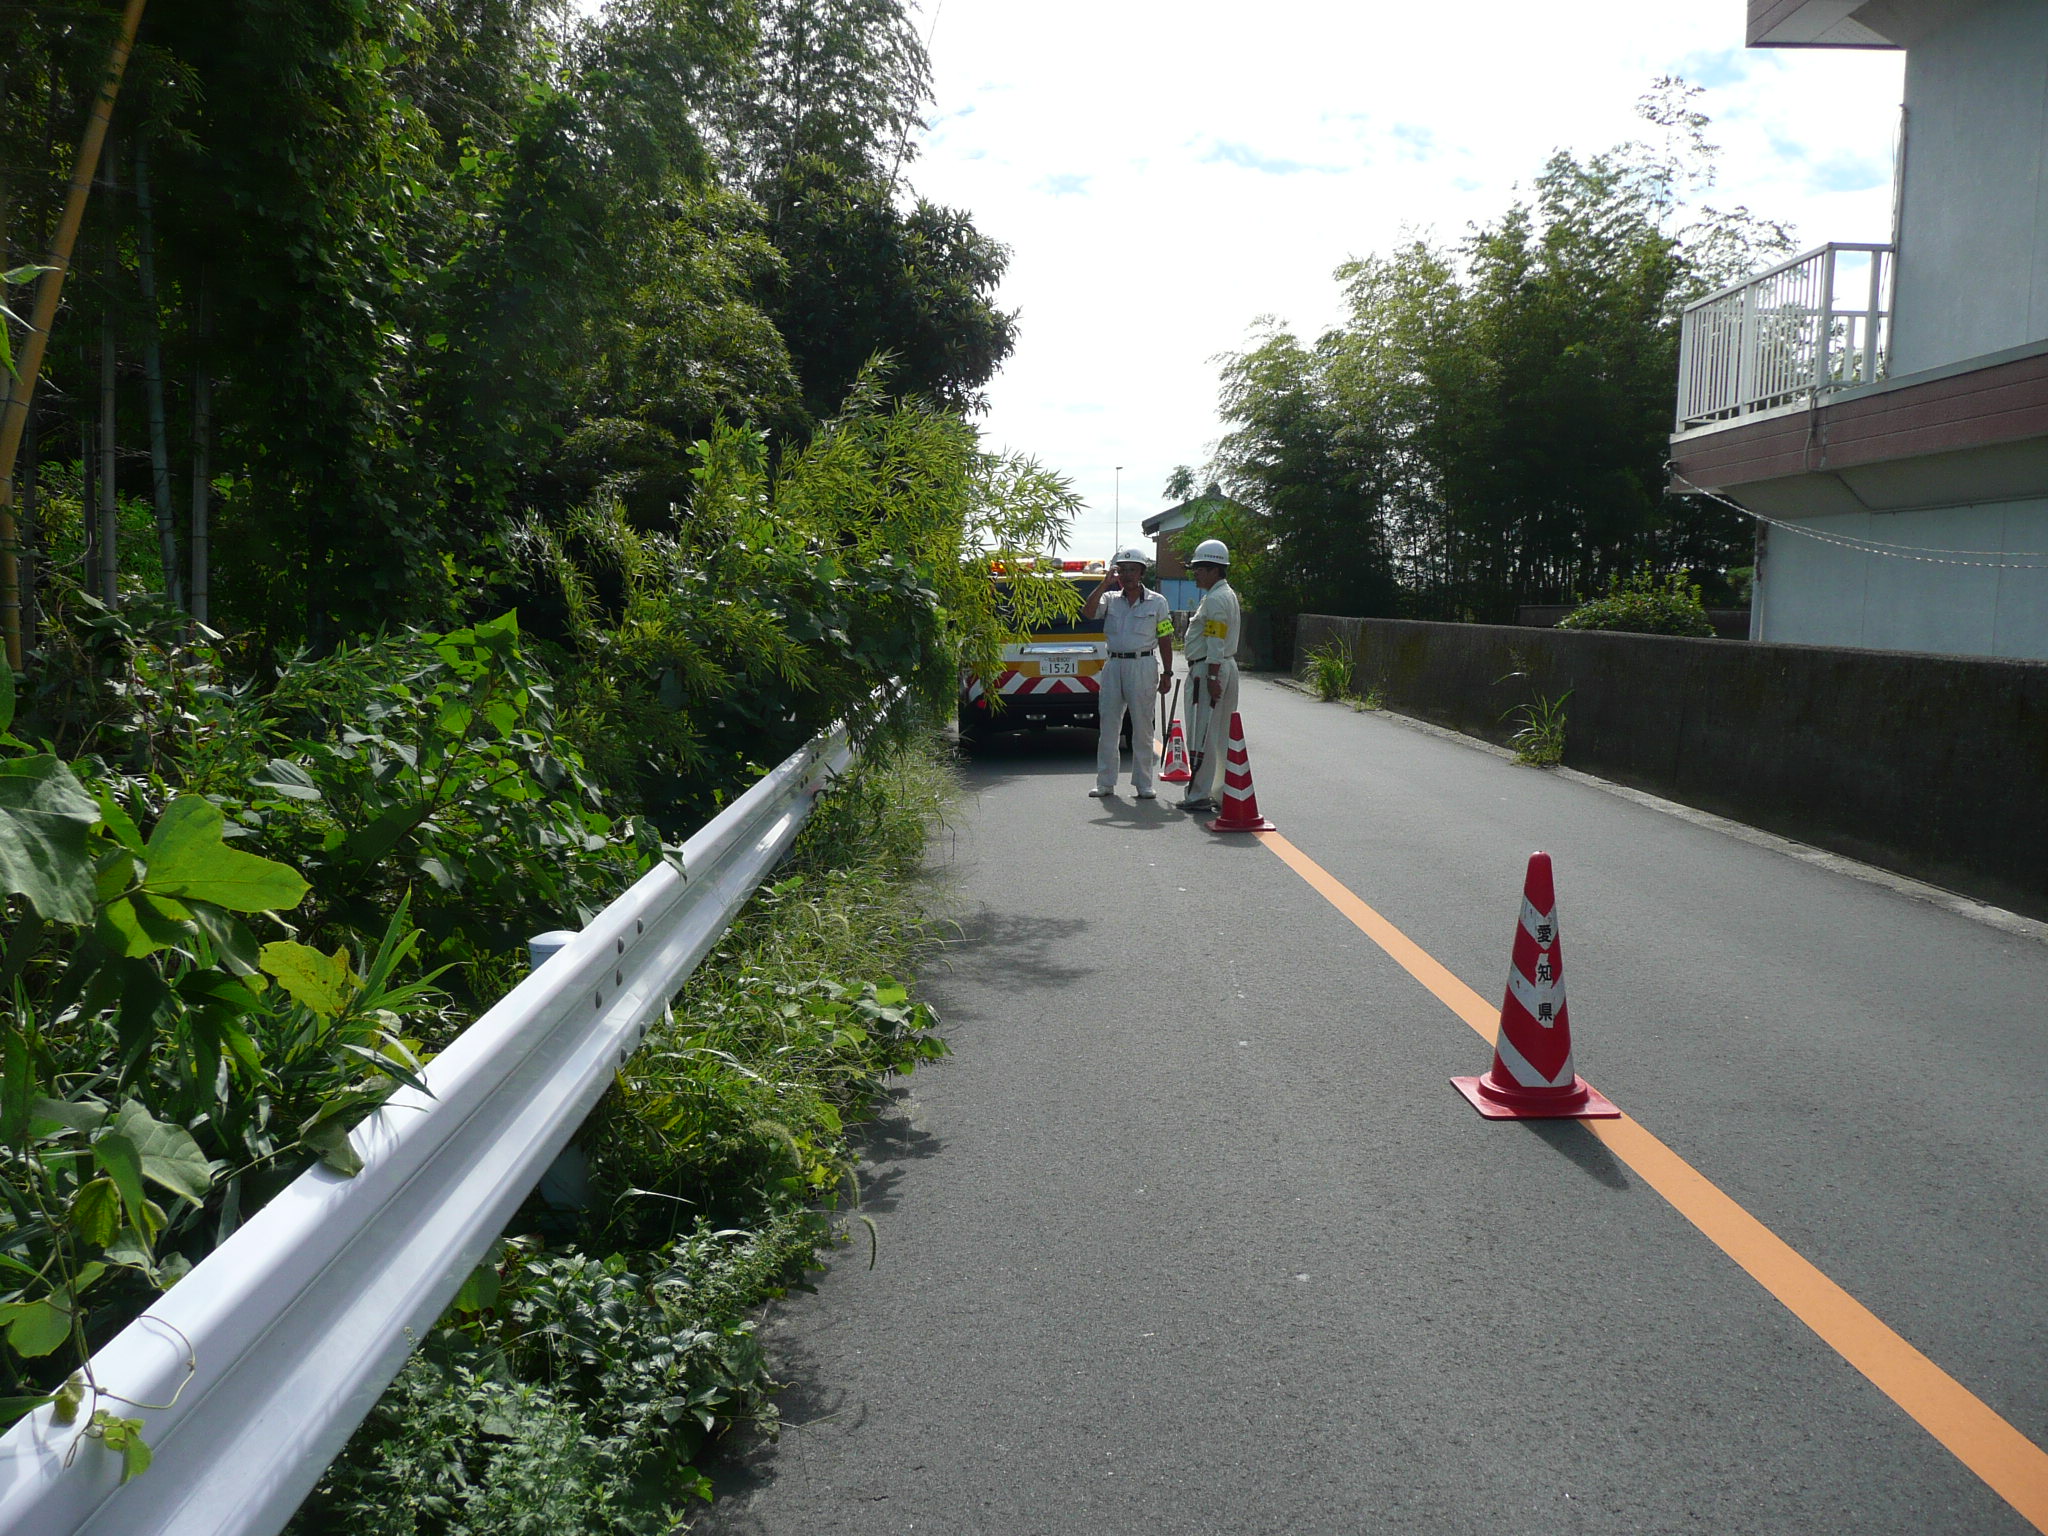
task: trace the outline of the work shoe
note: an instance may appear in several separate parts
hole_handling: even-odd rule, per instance
[[[1156,799],[1156,792],[1149,790],[1140,790],[1135,792],[1135,799],[1140,800],[1151,800]]]
[[[1216,812],[1218,808],[1214,800],[1204,799],[1186,799],[1178,803],[1178,809],[1191,814],[1210,813]]]
[[[1094,787],[1089,790],[1088,794],[1090,798],[1113,798],[1115,793],[1113,788]]]

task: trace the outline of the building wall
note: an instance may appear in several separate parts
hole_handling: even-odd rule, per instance
[[[1988,0],[1953,23],[1912,43],[1905,62],[1906,152],[1890,372],[1893,377],[2048,338],[2048,7],[2039,0]]]
[[[1769,528],[1753,605],[1753,637],[1776,642],[2048,661],[2048,558],[2048,499],[1897,513],[1861,513],[1800,519],[1809,536],[1780,526]],[[1911,547],[1897,554],[1875,554],[1826,541],[1833,535]],[[1998,568],[1995,562],[2033,556],[2032,569]]]

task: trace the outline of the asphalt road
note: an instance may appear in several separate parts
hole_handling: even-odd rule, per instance
[[[971,794],[935,847],[962,937],[925,977],[956,1055],[912,1079],[871,1138],[864,1207],[880,1231],[874,1268],[863,1237],[767,1330],[788,1389],[781,1440],[736,1456],[698,1530],[734,1533],[1254,1533],[1360,1532],[2019,1533],[2035,1528],[1576,1123],[1482,1121],[1446,1080],[1486,1067],[1485,1043],[1254,837],[1215,838],[1163,804],[1090,800],[1088,741],[1056,734],[990,746],[968,765]],[[1499,997],[1528,852],[1553,854],[1578,1068],[1621,1107],[2036,1444],[2048,1443],[2048,1004],[2048,946],[1464,744],[1248,679],[1243,704],[1259,803],[1288,839],[1485,997]]]

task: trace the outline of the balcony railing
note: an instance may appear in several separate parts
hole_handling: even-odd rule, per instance
[[[1835,243],[1818,248],[1688,306],[1681,321],[1677,429],[1681,430],[1738,418],[1848,386],[1873,383],[1885,375],[1890,339],[1890,288],[1893,250],[1887,245]]]

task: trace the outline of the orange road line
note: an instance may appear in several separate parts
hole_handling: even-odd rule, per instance
[[[1631,1117],[1582,1121],[1613,1153],[1812,1331],[1920,1425],[2037,1529],[2048,1534],[2048,1455]],[[1482,997],[1284,837],[1270,832],[1256,834],[1279,858],[1470,1027],[1491,1043],[1498,1029],[1498,1013]]]

